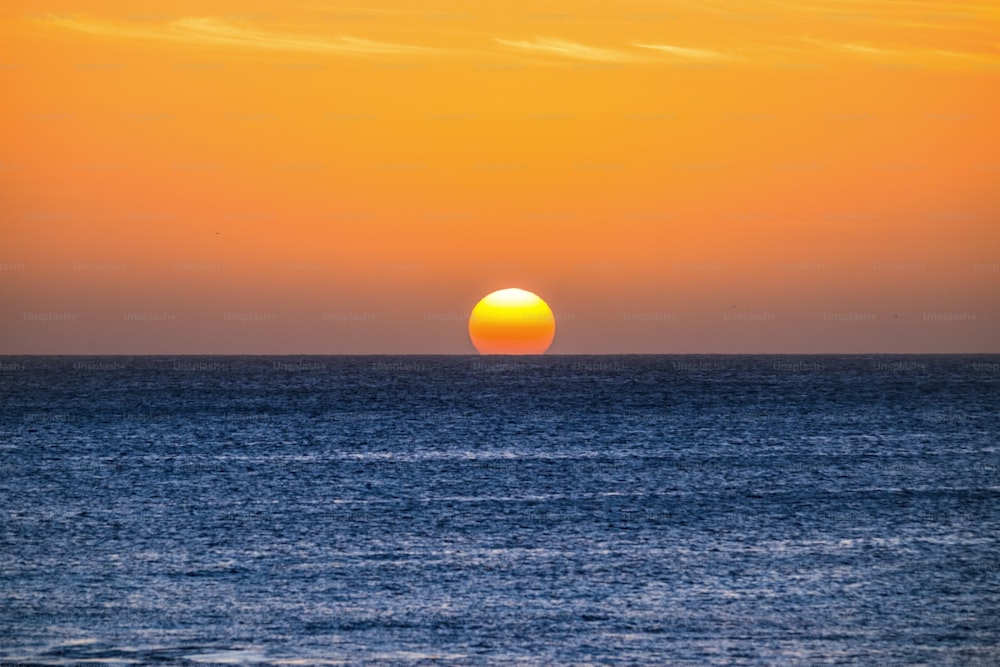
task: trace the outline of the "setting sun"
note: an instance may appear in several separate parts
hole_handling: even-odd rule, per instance
[[[509,288],[492,292],[477,303],[469,319],[469,334],[474,345],[481,354],[543,354],[551,344],[555,333],[555,318],[548,304],[534,293],[516,288]]]

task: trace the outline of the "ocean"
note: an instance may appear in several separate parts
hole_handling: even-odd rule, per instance
[[[341,665],[841,665],[1000,665],[1000,355],[628,356],[420,356],[0,357],[0,665]]]

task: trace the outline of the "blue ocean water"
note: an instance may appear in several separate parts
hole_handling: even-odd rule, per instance
[[[921,356],[169,357],[0,357],[0,664],[652,665],[889,664],[998,665],[1000,659],[1000,356]]]

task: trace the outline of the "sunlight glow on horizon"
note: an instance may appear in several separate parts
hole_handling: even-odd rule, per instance
[[[481,354],[542,354],[550,347],[555,334],[555,317],[547,303],[534,293],[518,288],[507,288],[492,292],[481,299],[473,309],[469,319],[469,334],[474,345]]]

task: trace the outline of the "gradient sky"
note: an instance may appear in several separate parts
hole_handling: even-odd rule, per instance
[[[997,352],[1000,338],[1000,10],[995,2],[706,1],[586,0],[378,2],[33,0],[3,4],[0,24],[0,353],[473,353],[465,322],[474,304],[489,291],[516,286],[539,293],[557,314],[557,334],[549,353],[824,352]]]

